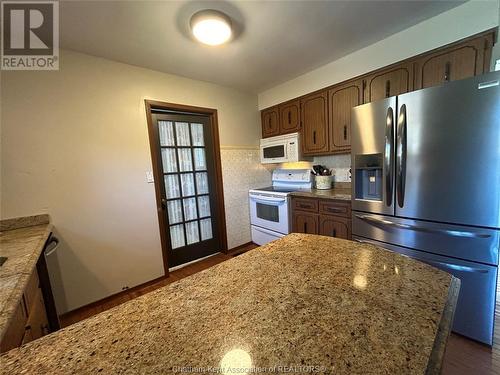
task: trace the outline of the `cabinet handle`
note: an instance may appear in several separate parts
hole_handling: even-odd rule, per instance
[[[386,98],[390,97],[390,80],[387,80],[386,83],[386,88],[385,86],[386,94]]]
[[[313,131],[313,144],[316,144],[316,131]]]
[[[344,210],[337,208],[327,208],[328,213],[329,212],[340,213],[344,211]]]
[[[271,129],[271,119],[269,116],[268,123],[268,129]]]
[[[307,222],[304,222],[304,233],[307,233]]]
[[[288,111],[288,124],[291,125],[291,111]]]
[[[333,231],[332,235],[333,233],[333,237],[336,237],[336,230],[334,227]]]
[[[445,73],[444,80],[445,82],[449,82],[450,81],[451,67],[451,63],[449,62],[448,61],[445,65]]]
[[[344,125],[343,132],[344,140],[347,140],[347,125]]]

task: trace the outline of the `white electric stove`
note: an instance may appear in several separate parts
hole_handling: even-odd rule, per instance
[[[282,237],[290,232],[290,224],[291,226],[289,203],[290,199],[289,195],[291,192],[310,189],[312,188],[312,177],[310,169],[275,169],[272,174],[272,186],[263,188],[253,189],[249,191],[249,197],[252,241],[259,245],[263,245],[271,241]]]

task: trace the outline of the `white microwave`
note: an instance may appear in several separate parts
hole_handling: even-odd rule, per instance
[[[266,138],[260,140],[260,158],[262,164],[292,162],[297,162],[302,160],[301,156],[300,140],[299,133],[292,133],[289,134]]]

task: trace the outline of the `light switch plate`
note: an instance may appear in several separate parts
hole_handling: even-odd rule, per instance
[[[154,179],[153,172],[151,171],[146,171],[146,179],[147,183],[154,183]]]

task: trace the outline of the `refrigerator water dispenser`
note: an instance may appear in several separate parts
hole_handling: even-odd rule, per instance
[[[382,192],[383,185],[382,181],[383,169],[383,159],[382,154],[371,154],[367,155],[355,155],[355,172],[356,176],[355,195],[356,199],[383,201]]]

